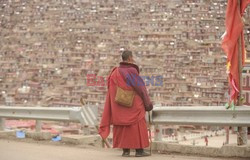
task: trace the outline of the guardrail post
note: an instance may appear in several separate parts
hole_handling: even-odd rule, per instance
[[[5,118],[0,118],[0,131],[4,131],[5,129]]]
[[[41,120],[36,120],[36,132],[41,132],[42,123]]]
[[[247,133],[247,127],[238,127],[238,131],[237,142],[238,145],[243,145],[247,144],[247,138],[248,140]]]
[[[89,126],[85,125],[83,125],[82,128],[83,135],[90,135],[90,133]]]
[[[229,134],[230,130],[229,132],[229,127],[227,127],[225,128],[226,132],[226,139],[225,144],[229,144],[229,136],[230,132]]]
[[[157,125],[157,123],[154,127],[154,140],[157,141],[162,141],[162,129],[161,125]]]

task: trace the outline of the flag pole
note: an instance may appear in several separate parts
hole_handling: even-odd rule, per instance
[[[242,39],[241,33],[238,40],[238,65],[239,81],[239,94],[237,102],[237,106],[241,106],[243,105],[241,97],[242,97],[242,68],[243,70],[242,65],[242,46],[241,37]],[[239,146],[242,145],[246,145],[247,143],[247,127],[238,127],[237,139],[237,143]],[[240,13],[241,0],[238,0],[238,7]]]

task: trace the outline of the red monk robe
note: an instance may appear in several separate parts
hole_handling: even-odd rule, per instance
[[[153,106],[151,102],[144,83],[142,79],[139,76],[139,69],[137,65],[130,63],[125,62],[121,62],[119,67],[113,69],[111,73],[108,78],[108,91],[106,96],[106,100],[102,117],[101,123],[99,129],[99,133],[103,139],[107,138],[110,132],[110,125],[113,125],[113,148],[126,148],[135,149],[144,148],[149,146],[148,134],[147,129],[145,118],[145,107],[148,110],[152,110]],[[120,88],[131,90],[135,90],[136,94],[133,101],[133,107],[129,108],[124,107],[118,104],[114,101],[116,92],[116,83],[117,81]],[[135,79],[131,79],[131,76],[137,78]]]

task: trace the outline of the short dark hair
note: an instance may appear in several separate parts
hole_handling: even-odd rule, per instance
[[[122,52],[122,59],[123,61],[127,61],[130,56],[132,56],[132,51],[126,50]]]

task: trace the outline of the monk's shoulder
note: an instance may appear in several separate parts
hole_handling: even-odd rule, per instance
[[[118,67],[114,67],[110,70],[109,75],[110,77],[113,73],[117,68]]]
[[[138,74],[138,71],[133,67],[128,67],[127,71],[128,69],[128,72],[135,74]]]

